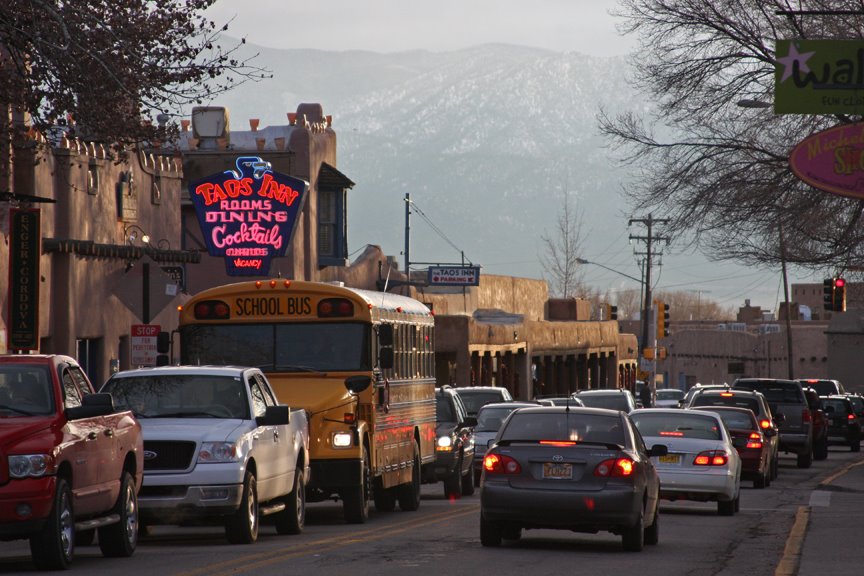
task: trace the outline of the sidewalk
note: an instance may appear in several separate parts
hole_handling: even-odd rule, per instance
[[[774,576],[858,576],[864,573],[864,559],[861,554],[864,547],[861,536],[864,525],[864,455],[825,480],[811,494],[809,505],[800,508],[788,540],[783,560]]]

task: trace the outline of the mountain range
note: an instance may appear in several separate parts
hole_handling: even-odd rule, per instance
[[[627,57],[602,57],[508,45],[489,44],[451,52],[412,51],[386,54],[360,51],[287,50],[250,46],[259,53],[255,63],[273,72],[273,78],[242,85],[209,104],[228,106],[234,130],[247,130],[246,119],[258,118],[262,126],[287,124],[287,114],[304,102],[321,103],[337,134],[337,168],[357,184],[349,192],[349,252],[358,252],[367,244],[377,244],[403,264],[406,226],[405,195],[411,195],[410,254],[411,263],[474,263],[485,273],[537,278],[547,277],[540,260],[543,249],[542,237],[557,238],[556,226],[565,191],[582,218],[584,257],[630,276],[642,277],[633,250],[645,251],[641,245],[628,246],[628,235],[644,235],[644,229],[628,228],[628,219],[647,215],[633,214],[621,192],[628,173],[616,164],[605,140],[599,134],[596,117],[601,108],[612,114],[625,110],[647,111],[650,107],[627,81],[630,62]],[[674,266],[664,269],[664,280],[673,290],[715,276],[751,275],[754,271],[722,268],[679,250]],[[639,285],[619,274],[596,269],[588,281],[603,291]],[[740,293],[741,279],[731,285],[735,305],[756,294]],[[774,303],[776,282],[766,288],[763,278],[764,306]],[[692,287],[713,298],[705,284]]]

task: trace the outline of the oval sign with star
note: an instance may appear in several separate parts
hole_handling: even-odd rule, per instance
[[[831,193],[858,199],[864,198],[864,122],[837,126],[810,136],[799,143],[792,151],[789,161],[792,172],[804,182],[818,189]]]

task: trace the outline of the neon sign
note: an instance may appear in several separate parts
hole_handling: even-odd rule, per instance
[[[227,274],[234,276],[269,275],[271,258],[283,256],[292,239],[295,225],[306,198],[308,182],[284,174],[273,172],[270,164],[259,157],[247,156],[235,159],[236,170],[229,170],[190,183],[189,191],[210,256],[224,256]]]

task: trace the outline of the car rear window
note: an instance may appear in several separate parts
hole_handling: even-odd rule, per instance
[[[695,414],[687,414],[685,410],[680,414],[675,415],[642,413],[631,416],[636,426],[644,437],[663,437],[720,440],[722,436],[716,420],[712,418]]]
[[[827,411],[831,411],[835,414],[850,414],[850,404],[845,401],[837,399],[832,399],[822,399],[823,409]]]
[[[501,434],[501,441],[577,441],[607,443],[623,445],[625,438],[620,417],[616,415],[608,416],[602,415],[569,413],[515,412]]]
[[[456,390],[462,400],[468,413],[477,413],[484,405],[495,402],[499,402],[507,400],[500,391],[460,391]]]
[[[626,396],[622,394],[598,395],[590,394],[580,395],[576,395],[583,403],[587,407],[603,408],[628,412],[633,408],[628,404]]]
[[[753,398],[734,395],[734,392],[732,396],[728,396],[700,394],[695,397],[692,403],[693,406],[728,406],[751,409],[756,414],[760,413],[758,402]]]
[[[477,418],[477,424],[475,427],[475,432],[489,432],[498,431],[503,422],[507,417],[515,408],[503,407],[499,408],[484,408],[479,411]]]
[[[733,387],[737,388],[758,391],[764,395],[769,403],[773,404],[796,403],[807,403],[799,384],[774,382],[770,383],[754,382],[748,382],[736,382]]]
[[[737,411],[721,410],[715,413],[720,415],[721,418],[729,429],[735,429],[752,430],[757,428],[757,425],[753,417],[748,414]]]

